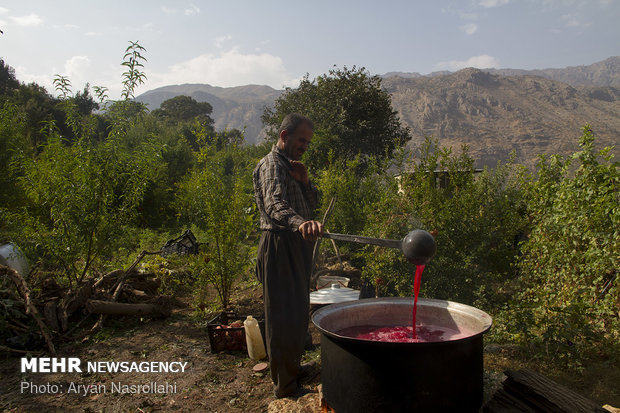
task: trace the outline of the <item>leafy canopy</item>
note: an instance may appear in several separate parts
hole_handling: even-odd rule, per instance
[[[410,139],[409,130],[401,125],[397,113],[392,108],[390,94],[381,88],[381,78],[376,75],[372,76],[363,68],[354,67],[350,69],[346,67],[342,69],[335,68],[311,81],[306,74],[297,89],[287,88],[284,94],[276,100],[274,108],[267,108],[263,114],[262,121],[270,130],[271,139],[277,139],[281,122],[286,114],[296,112],[306,115],[314,121],[315,131],[312,143],[304,159],[312,169],[323,169],[332,161],[352,159],[357,155],[373,155],[382,158],[391,156],[392,151]]]
[[[190,96],[179,95],[165,101],[160,105],[160,109],[156,109],[152,113],[156,116],[172,122],[176,122],[191,121],[198,117],[200,122],[208,125],[212,125],[213,121],[210,117],[213,109],[212,105],[207,102],[198,102]]]

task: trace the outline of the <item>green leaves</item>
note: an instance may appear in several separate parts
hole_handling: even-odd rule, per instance
[[[162,144],[146,136],[130,142],[127,132],[144,109],[143,105],[134,104],[129,99],[136,85],[142,82],[145,77],[140,71],[144,57],[140,54],[145,50],[136,42],[132,42],[126,53],[123,65],[129,69],[125,74],[124,90],[126,99],[111,107],[108,116],[113,123],[107,136],[98,136],[95,125],[100,119],[91,113],[96,104],[91,100],[87,85],[83,93],[72,96],[71,83],[65,76],[57,75],[53,82],[61,97],[57,105],[74,134],[68,133],[53,120],[45,120],[40,132],[45,138],[35,154],[26,153],[23,149],[13,161],[16,181],[25,198],[20,208],[13,208],[5,215],[12,234],[29,253],[43,262],[47,270],[60,270],[68,282],[74,284],[82,280],[92,268],[111,256],[120,244],[125,227],[135,225],[139,207],[151,182],[163,165],[161,154]],[[104,100],[106,88],[96,88],[99,99]],[[3,114],[2,125],[7,124]]]
[[[346,67],[342,69],[335,68],[311,81],[306,75],[297,89],[287,88],[284,94],[276,100],[274,108],[265,110],[261,120],[271,131],[270,135],[275,141],[279,132],[278,128],[285,115],[292,112],[298,112],[311,118],[315,126],[315,138],[304,156],[304,160],[312,172],[324,169],[329,161],[327,154],[333,153],[332,160],[349,160],[358,155],[374,156],[380,158],[389,157],[394,149],[400,146],[410,138],[409,130],[401,125],[396,112],[392,109],[390,95],[381,88],[381,80],[379,76],[372,76],[363,68],[354,67],[350,69]]]
[[[197,156],[199,163],[197,168],[189,173],[180,185],[177,203],[181,221],[195,225],[201,230],[207,244],[202,255],[193,260],[192,268],[199,277],[199,293],[205,291],[210,283],[216,289],[222,308],[228,308],[232,286],[236,278],[246,271],[250,263],[249,250],[247,240],[254,227],[253,200],[251,181],[251,172],[254,162],[246,159],[242,151],[234,144],[229,144],[218,150],[217,139],[209,144],[205,144]]]
[[[53,80],[54,88],[59,92],[62,99],[67,99],[72,95],[71,88],[71,83],[68,77],[62,75],[56,74]]]
[[[516,259],[515,237],[524,226],[520,195],[516,179],[518,169],[512,165],[499,165],[494,169],[475,174],[472,159],[464,148],[459,154],[454,154],[451,149],[442,148],[428,138],[416,151],[417,155],[399,167],[397,179],[392,178],[379,188],[380,197],[366,209],[367,224],[364,234],[399,239],[412,229],[421,228],[430,231],[436,230],[437,253],[425,270],[422,295],[429,297],[449,299],[472,304],[476,301],[492,302],[496,298],[492,293],[502,280],[513,275],[513,265]],[[367,265],[366,272],[373,278],[381,277],[395,293],[406,296],[412,293],[414,267],[397,252],[378,249],[368,249],[364,256]]]
[[[554,347],[561,353],[573,353],[597,343],[618,343],[618,326],[617,304],[620,300],[620,288],[613,281],[605,291],[603,286],[614,279],[620,265],[620,223],[618,183],[620,179],[618,164],[608,156],[608,149],[598,152],[594,150],[594,137],[591,129],[587,124],[579,141],[581,150],[569,157],[541,158],[538,167],[538,179],[524,179],[522,183],[523,192],[527,202],[527,213],[530,223],[530,234],[522,246],[523,256],[518,265],[522,274],[521,289],[515,296],[515,302],[534,304],[521,310],[528,312],[532,323],[525,327],[535,332],[535,337],[546,345]]]
[[[142,70],[144,66],[143,61],[144,63],[147,59],[141,54],[147,50],[140,45],[138,41],[134,42],[130,40],[130,44],[125,51],[121,65],[127,69],[122,75],[123,79],[122,83],[123,87],[121,94],[121,98],[127,100],[134,98],[134,92],[136,87],[141,84],[147,79],[146,75]]]
[[[25,223],[22,236],[27,244],[31,245],[50,267],[61,266],[70,282],[78,282],[85,276],[95,261],[112,253],[125,226],[133,223],[148,182],[157,169],[158,148],[150,146],[148,142],[132,150],[126,150],[118,140],[111,138],[100,144],[90,144],[83,141],[70,146],[65,145],[58,136],[51,136],[38,157],[24,161],[24,176],[19,180],[33,206],[21,214]]]

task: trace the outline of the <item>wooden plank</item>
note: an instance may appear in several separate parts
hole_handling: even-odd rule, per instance
[[[607,413],[601,406],[590,400],[540,374],[530,370],[525,369],[516,371],[511,370],[504,372],[508,377],[504,383],[504,390],[522,400],[525,400],[538,411],[545,412],[568,412],[572,413],[591,412]]]
[[[518,398],[512,395],[503,389],[499,389],[494,394],[491,400],[486,403],[483,408],[483,413],[536,413],[536,410],[527,405],[527,404]]]

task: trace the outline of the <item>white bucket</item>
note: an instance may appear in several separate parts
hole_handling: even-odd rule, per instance
[[[25,256],[18,248],[18,247],[11,243],[0,245],[0,265],[5,265],[17,271],[20,275],[24,276],[28,275],[29,271],[29,266]]]
[[[350,279],[346,277],[336,276],[330,276],[324,275],[326,276],[319,276],[316,286],[317,290],[325,288],[328,288],[332,286],[332,284],[337,284],[342,287],[348,287]]]

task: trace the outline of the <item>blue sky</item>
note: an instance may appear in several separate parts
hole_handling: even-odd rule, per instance
[[[620,0],[565,0],[357,1],[198,1],[36,1],[20,0],[0,2],[0,56],[15,69],[20,81],[35,81],[50,89],[55,74],[68,75],[77,90],[87,83],[109,87],[111,98],[117,98],[120,90],[121,59],[129,40],[138,40],[147,50],[147,82],[139,88],[138,93],[164,85],[186,83],[206,83],[217,86],[234,86],[248,84],[266,84],[276,88],[295,85],[306,72],[312,77],[325,73],[334,66],[365,66],[373,75],[396,71],[427,73],[439,70],[456,70],[466,67],[485,67],[529,69],[586,65],[620,53]]]

